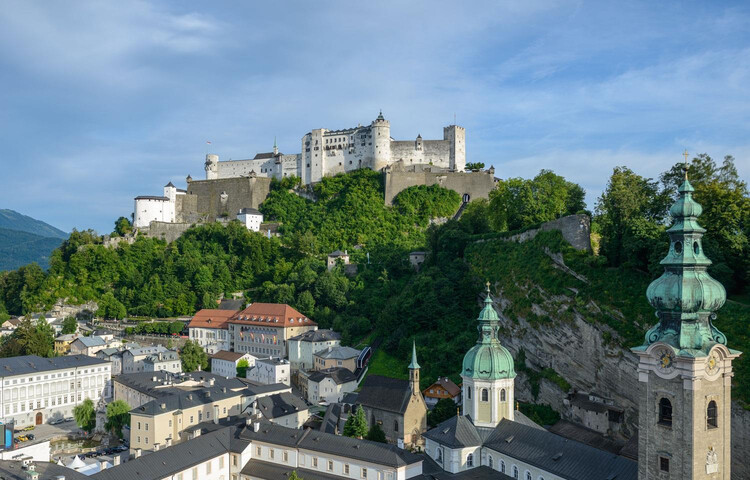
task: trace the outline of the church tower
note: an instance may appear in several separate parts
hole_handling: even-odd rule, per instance
[[[665,270],[662,276],[650,284],[647,291],[648,301],[657,310],[658,323],[647,332],[644,345],[632,349],[639,357],[638,373],[640,386],[638,456],[639,480],[673,479],[696,480],[730,480],[731,446],[730,436],[732,361],[742,353],[726,347],[727,339],[712,323],[716,311],[725,303],[726,295],[723,286],[706,272],[711,262],[704,254],[701,240],[705,230],[696,222],[703,208],[692,199],[693,188],[686,175],[685,180],[679,188],[679,197],[669,210],[675,222],[667,231],[670,238],[669,252],[661,262]]]
[[[408,366],[409,372],[409,376],[411,391],[412,395],[417,395],[421,392],[420,387],[420,380],[419,376],[420,372],[420,367],[417,361],[416,348],[415,341],[413,345],[412,359],[410,365]]]
[[[462,366],[463,394],[463,414],[470,417],[476,427],[495,427],[503,418],[514,419],[514,380],[516,376],[512,355],[498,341],[499,317],[493,306],[488,282],[484,307],[478,316],[478,324],[479,337],[476,344],[465,355]]]

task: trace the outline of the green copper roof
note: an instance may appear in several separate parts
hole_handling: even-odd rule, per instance
[[[491,380],[506,378],[515,378],[514,364],[513,359],[508,350],[501,345],[497,337],[499,328],[499,316],[493,307],[488,284],[487,289],[487,295],[484,301],[485,305],[478,317],[479,324],[478,329],[480,335],[476,345],[467,352],[463,360],[462,371],[462,376],[478,379]]]
[[[415,342],[413,342],[413,344],[412,359],[410,365],[407,367],[410,369],[420,369],[420,367],[417,361],[416,348]]]
[[[675,223],[667,231],[670,238],[670,246],[668,254],[661,262],[665,270],[661,277],[652,282],[647,289],[647,297],[651,305],[656,309],[659,322],[647,332],[644,345],[635,350],[642,349],[655,342],[665,342],[683,355],[698,356],[706,355],[712,346],[717,343],[726,344],[726,338],[712,323],[715,313],[726,301],[725,288],[705,271],[712,262],[703,254],[702,237],[705,231],[697,222],[697,218],[702,212],[702,206],[692,199],[694,189],[687,178],[679,188],[679,197],[669,210]]]

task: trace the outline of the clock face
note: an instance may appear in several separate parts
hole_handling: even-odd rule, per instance
[[[711,353],[706,363],[705,368],[708,374],[713,374],[717,372],[719,367],[719,361],[718,357],[715,352]]]
[[[658,358],[658,369],[665,371],[670,370],[674,367],[673,361],[674,363],[674,353],[670,350],[662,350],[657,354]]]

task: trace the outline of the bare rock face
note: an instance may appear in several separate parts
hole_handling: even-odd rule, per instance
[[[66,304],[64,299],[59,299],[55,304],[51,310],[52,314],[59,318],[74,317],[80,314],[94,314],[98,309],[97,302],[93,301],[78,305]]]

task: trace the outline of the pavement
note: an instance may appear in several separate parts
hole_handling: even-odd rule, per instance
[[[79,432],[80,430],[75,421],[71,421],[55,425],[44,424],[35,426],[33,430],[15,433],[15,437],[31,434],[35,436],[34,440],[19,443],[19,446],[34,444],[57,437],[66,437],[71,433]]]

